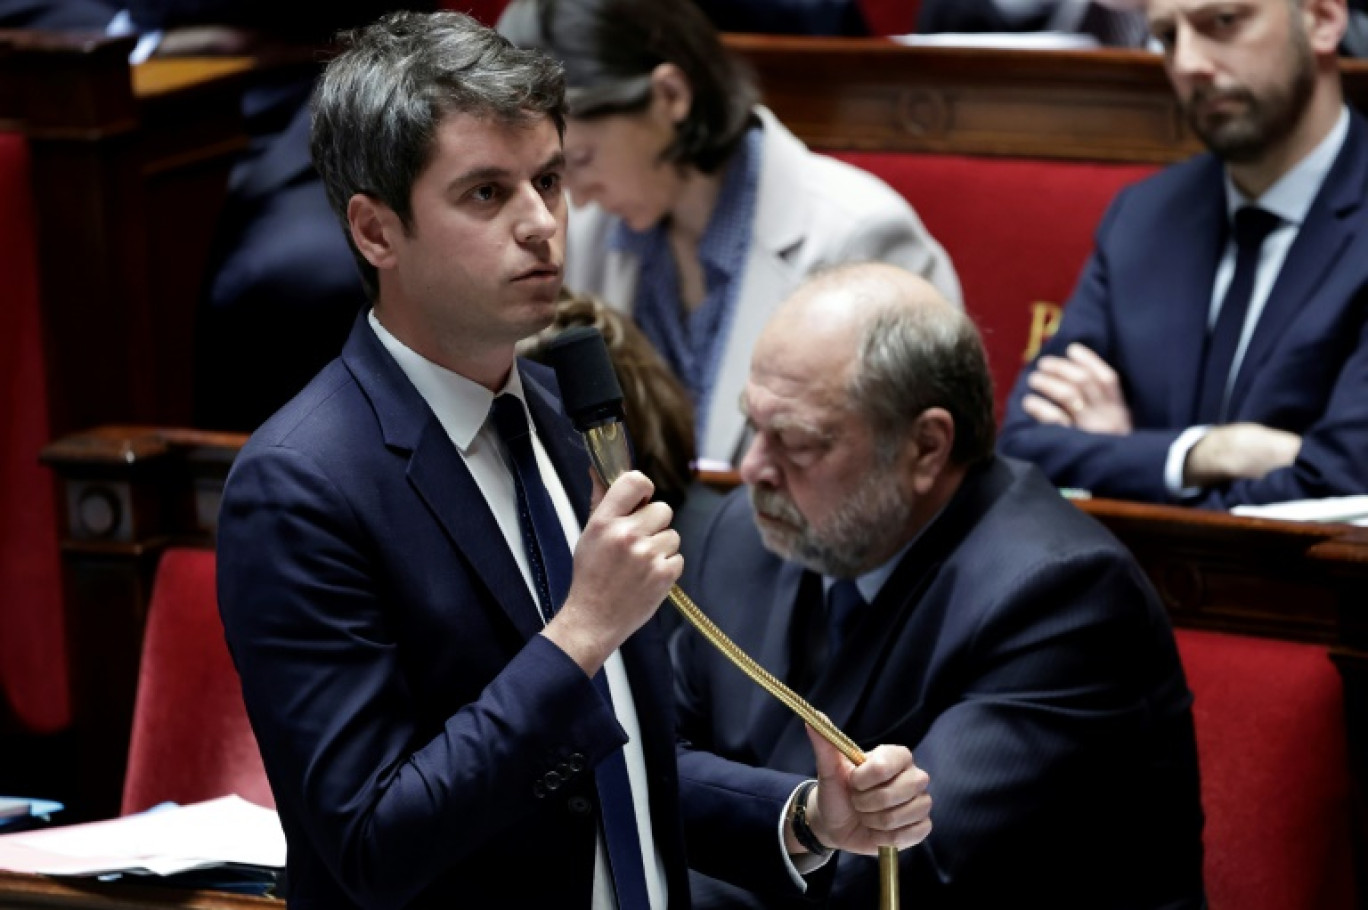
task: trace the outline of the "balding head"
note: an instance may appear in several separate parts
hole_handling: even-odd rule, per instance
[[[892,266],[846,265],[811,278],[777,310],[756,345],[742,403],[755,436],[739,468],[750,490],[764,544],[776,553],[831,576],[853,577],[885,562],[918,533],[952,497],[971,464],[991,456],[994,432],[991,390],[983,350],[972,324],[923,280]]]
[[[953,418],[956,436],[951,459],[965,465],[984,460],[993,450],[995,435],[991,378],[981,340],[972,322],[925,280],[901,268],[879,263],[847,264],[821,272],[806,281],[775,313],[756,346],[753,365],[822,381],[832,398],[845,398],[869,419],[882,455],[891,457],[918,416],[931,407],[944,408]]]

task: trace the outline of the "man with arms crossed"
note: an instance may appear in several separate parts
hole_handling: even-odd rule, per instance
[[[229,476],[219,526],[220,609],[289,845],[290,904],[299,907],[688,907],[682,840],[689,837],[699,864],[773,893],[799,893],[817,860],[801,846],[789,803],[800,788],[810,836],[871,855],[882,844],[910,846],[929,832],[926,778],[903,747],[882,747],[856,769],[823,743],[816,744],[822,784],[811,793],[802,776],[741,767],[701,753],[676,752],[667,659],[651,618],[682,566],[667,506],[651,503],[651,483],[634,471],[613,484],[589,515],[589,466],[544,370],[515,360],[514,344],[552,321],[560,285],[566,210],[562,189],[563,82],[558,65],[542,55],[520,51],[463,15],[399,13],[355,35],[321,80],[314,99],[313,153],[376,305],[357,321],[343,354],[251,438]]]
[[[1347,22],[1344,0],[1151,0],[1147,9],[1151,33],[1164,48],[1167,71],[1191,126],[1211,151],[1119,193],[1097,231],[1095,251],[1063,316],[1059,331],[1015,385],[1002,434],[1001,451],[1037,463],[1054,483],[1117,498],[1182,502],[1208,508],[1368,492],[1368,261],[1368,125],[1343,102],[1336,52]]]
[[[910,746],[933,780],[937,830],[920,849],[900,854],[901,877],[908,907],[924,908],[1201,908],[1202,821],[1189,694],[1165,611],[1129,553],[1101,527],[1059,496],[1032,465],[993,455],[993,400],[985,356],[973,324],[918,277],[886,265],[843,266],[811,280],[775,313],[756,346],[742,404],[755,435],[739,469],[748,489],[729,496],[701,541],[686,541],[686,587],[729,635],[818,706],[859,743],[895,742]],[[697,745],[742,762],[803,774],[813,770],[801,725],[751,692],[739,676],[682,629],[673,639],[682,734]],[[829,906],[859,910],[876,905],[877,863],[840,855]],[[784,906],[699,880],[696,906]]]

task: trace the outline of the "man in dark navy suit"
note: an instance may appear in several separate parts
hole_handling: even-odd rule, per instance
[[[886,265],[845,266],[811,280],[775,313],[756,346],[742,404],[755,436],[739,468],[747,488],[731,494],[700,541],[684,541],[688,562],[683,585],[735,641],[806,696],[859,743],[894,742],[908,745],[931,775],[936,831],[920,848],[900,854],[906,905],[922,908],[1048,907],[1057,910],[1202,908],[1202,821],[1189,694],[1165,612],[1143,574],[1120,543],[1059,495],[1032,465],[993,455],[993,400],[985,356],[973,324],[918,277]],[[814,769],[801,724],[751,691],[726,663],[682,629],[671,640],[683,737],[740,762],[806,775]],[[878,866],[866,857],[841,855],[828,906],[857,910],[875,906]],[[699,878],[695,907],[785,906]]]
[[[1147,8],[1151,33],[1164,49],[1167,71],[1190,125],[1211,151],[1119,193],[1098,229],[1095,248],[1055,335],[1019,379],[1011,395],[1000,450],[1037,463],[1054,483],[1112,497],[1185,503],[1211,508],[1368,492],[1368,238],[1368,124],[1344,104],[1336,53],[1347,26],[1345,0],[1151,0]]]
[[[911,846],[929,833],[926,777],[902,746],[879,747],[856,769],[825,742],[814,742],[820,784],[676,746],[668,661],[652,616],[682,567],[670,513],[642,474],[630,471],[604,492],[591,514],[588,458],[559,405],[549,371],[514,359],[515,343],[551,323],[560,289],[567,209],[563,189],[564,76],[551,58],[516,48],[463,15],[399,13],[366,28],[328,67],[314,97],[313,154],[375,304],[357,320],[343,353],[247,442],[226,483],[219,528],[219,596],[224,625],[289,845],[291,907],[688,908],[684,842],[694,864],[777,896],[829,884],[816,843],[873,855],[880,845]]]

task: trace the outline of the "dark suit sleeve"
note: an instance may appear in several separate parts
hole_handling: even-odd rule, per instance
[[[797,892],[781,856],[777,831],[777,823],[790,796],[803,777],[734,762],[710,753],[716,746],[710,737],[706,706],[710,696],[696,687],[707,686],[708,673],[689,671],[706,656],[713,656],[712,645],[695,629],[686,622],[671,635],[670,646],[680,738],[679,763],[689,865],[696,870],[758,894],[792,895]],[[738,685],[751,685],[737,668]]]
[[[1212,509],[1228,509],[1236,505],[1278,502],[1368,493],[1368,408],[1368,289],[1360,291],[1351,311],[1357,314],[1359,325],[1352,352],[1341,369],[1323,414],[1302,435],[1302,446],[1294,464],[1253,480],[1239,480],[1209,488],[1193,504]]]
[[[1036,366],[1034,361],[1021,372],[1011,393],[999,441],[1000,452],[1035,463],[1056,486],[1081,488],[1105,496],[1163,503],[1171,498],[1164,483],[1164,468],[1169,448],[1185,428],[1138,429],[1127,435],[1112,435],[1087,432],[1070,427],[1042,425],[1023,411],[1020,403],[1027,391],[1026,379]],[[1066,307],[1057,333],[1043,346],[1039,356],[1062,356],[1069,345],[1078,342],[1088,347],[1106,361],[1115,365],[1115,343],[1108,251],[1110,244],[1126,242],[1113,234],[1128,193],[1124,190],[1110,207],[1096,233],[1095,249]]]
[[[1166,830],[1194,830],[1188,818],[1167,817],[1170,805],[1145,807],[1143,793],[1182,793],[1174,804],[1197,807],[1196,780],[1175,749],[1172,765],[1156,754],[1156,743],[1192,742],[1185,708],[1190,702],[1170,635],[1156,624],[1161,608],[1150,605],[1139,573],[1116,553],[1082,551],[1049,567],[1034,566],[992,587],[1010,593],[974,634],[971,654],[957,656],[955,665],[970,668],[968,677],[955,681],[956,695],[911,749],[931,780],[934,832],[919,848],[901,853],[906,894],[960,894],[959,906],[989,906],[971,898],[978,891],[1001,894],[1002,885],[990,882],[994,870],[1021,866],[1012,856],[1033,838],[1059,836],[1058,850],[1074,851],[1061,864],[1090,864],[1086,851],[1105,864],[1109,852],[1143,849],[1145,837],[1164,838]],[[1058,891],[1058,868],[1033,870],[1041,882],[1020,882],[1025,893]],[[1129,782],[1117,777],[1147,767],[1149,779]],[[1089,843],[1087,832],[1109,830],[1105,844]],[[1078,880],[1107,873],[1079,867]],[[1173,731],[1155,732],[1160,723],[1177,725]],[[1148,689],[1137,680],[1165,680]],[[1115,882],[1110,886],[1124,890],[1132,883]]]
[[[714,754],[705,705],[710,697],[696,688],[707,685],[707,674],[686,669],[702,661],[702,655],[717,657],[712,645],[683,618],[669,639],[678,728],[681,740],[678,755],[686,843],[690,868],[761,895],[793,897],[798,893],[780,851],[777,823],[794,789],[805,777],[739,763]],[[686,590],[702,590],[701,579],[692,571],[707,561],[702,558],[719,527],[726,523],[727,499],[711,505],[708,522],[688,528],[681,545],[686,554],[686,570],[680,584]],[[808,878],[810,897],[829,885],[830,872]],[[738,685],[752,685],[736,670]]]
[[[682,744],[679,751],[680,794],[689,867],[760,895],[796,897],[800,892],[787,871],[779,833],[779,823],[788,800],[796,787],[806,778],[798,775],[746,765]],[[821,887],[827,880],[823,877],[809,884]]]
[[[546,757],[568,749],[586,754],[591,765],[625,741],[625,734],[582,670],[543,636],[534,636],[477,697],[440,724],[419,729],[414,692],[399,660],[395,611],[386,608],[386,581],[344,492],[307,456],[281,448],[243,452],[227,484],[219,529],[219,599],[228,641],[243,682],[245,700],[282,814],[302,827],[288,834],[307,838],[338,883],[363,907],[403,907],[448,868],[477,852],[482,844],[527,821],[539,804],[533,791]]]

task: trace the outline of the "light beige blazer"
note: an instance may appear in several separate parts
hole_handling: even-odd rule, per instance
[[[812,271],[841,262],[880,261],[899,265],[929,280],[954,304],[962,306],[961,287],[948,257],[903,198],[875,176],[837,160],[811,152],[765,108],[755,109],[764,131],[752,242],[699,443],[698,457],[738,464],[745,442],[745,424],[737,404],[748,374],[751,349],[772,312]],[[630,312],[635,300],[639,265],[636,255],[607,248],[617,219],[595,206],[574,209],[570,215],[565,284],[571,290],[596,294],[612,306]]]

